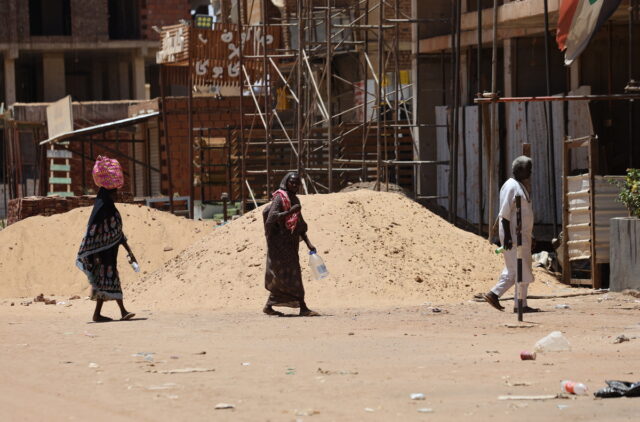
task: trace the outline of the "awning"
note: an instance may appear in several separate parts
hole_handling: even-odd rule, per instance
[[[159,111],[154,113],[145,114],[132,117],[115,121],[79,129],[61,134],[40,142],[40,145],[53,144],[71,138],[91,135],[109,130],[112,130],[128,126],[142,122],[160,115]]]

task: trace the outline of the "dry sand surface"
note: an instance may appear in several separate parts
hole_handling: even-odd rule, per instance
[[[564,299],[531,301],[547,312],[526,316],[527,328],[510,328],[517,318],[511,313],[499,313],[485,303],[442,304],[437,314],[429,306],[324,308],[325,316],[313,318],[272,318],[255,311],[156,311],[151,306],[131,308],[145,319],[101,324],[87,323],[94,304],[88,300],[74,300],[71,307],[37,304],[11,307],[8,300],[0,301],[0,421],[269,421],[274,422],[373,421],[638,421],[640,398],[596,400],[592,395],[540,401],[500,401],[502,395],[557,395],[560,381],[568,378],[586,383],[592,392],[603,386],[606,379],[640,380],[640,303],[633,297],[610,294]],[[555,330],[561,330],[573,346],[570,352],[540,353],[535,361],[520,361],[520,350],[531,350],[537,340]],[[188,368],[214,369],[210,372],[162,373]],[[104,313],[116,317],[116,305],[106,304]],[[624,333],[631,341],[614,345],[614,338]],[[218,403],[234,404],[235,409],[214,410]],[[424,401],[410,400],[411,393],[424,393]],[[569,304],[570,309],[554,309],[560,303]],[[427,407],[433,413],[418,413]]]
[[[494,283],[503,266],[503,258],[494,254],[494,247],[480,237],[457,228],[410,199],[398,194],[360,190],[355,192],[318,195],[300,196],[304,216],[309,225],[309,237],[328,267],[331,277],[321,281],[310,281],[305,244],[301,244],[300,257],[308,303],[314,309],[342,305],[362,306],[377,305],[417,304],[427,301],[448,302],[466,301],[475,293],[488,290]],[[261,209],[258,209],[200,239],[161,269],[146,278],[136,281],[129,291],[134,300],[151,301],[155,307],[189,308],[260,308],[267,297],[264,287],[265,243]],[[558,283],[544,272],[536,272],[537,283],[532,286],[532,294],[543,294]]]
[[[594,400],[592,396],[536,401],[501,401],[500,395],[553,395],[559,392],[559,382],[566,378],[585,382],[592,391],[604,386],[604,379],[640,380],[640,303],[635,297],[613,294],[530,301],[546,312],[526,316],[527,325],[517,327],[515,314],[498,312],[485,303],[469,302],[472,295],[490,288],[503,265],[486,241],[456,228],[399,194],[360,191],[351,193],[302,197],[303,212],[310,226],[309,236],[330,268],[331,278],[310,282],[303,246],[301,257],[309,304],[324,315],[317,318],[269,317],[259,312],[268,294],[263,287],[265,249],[260,209],[218,229],[205,229],[205,225],[141,208],[120,205],[127,234],[145,270],[158,270],[138,279],[126,264],[122,265],[126,302],[137,317],[132,321],[97,324],[89,322],[95,304],[87,299],[69,300],[69,295],[87,291],[85,278],[72,264],[89,210],[76,210],[54,217],[28,219],[0,232],[0,308],[0,420],[105,421],[459,421],[637,420],[639,399]],[[571,352],[543,353],[534,361],[519,361],[520,350],[532,350],[535,342],[553,330],[561,330],[572,344]],[[538,270],[531,294],[561,294],[591,291],[566,288]],[[59,305],[20,305],[25,300],[8,298],[56,293]],[[117,306],[108,302],[102,313],[116,318]],[[235,409],[215,410],[218,403],[230,403]],[[619,334],[625,334],[631,341],[613,344]],[[410,400],[411,393],[424,393],[425,400]],[[194,368],[208,372],[170,373]],[[569,309],[555,308],[565,302]]]
[[[92,207],[82,207],[65,213],[47,217],[31,217],[10,226],[0,232],[0,297],[31,297],[41,293],[48,295],[87,295],[89,291],[87,278],[75,265],[76,254],[85,231]],[[124,248],[119,251],[119,267],[122,278],[129,282],[145,276],[147,272],[161,268],[164,263],[186,247],[204,235],[211,225],[172,216],[167,213],[140,206],[127,204],[116,204],[123,218],[124,230],[133,251],[139,261],[142,272],[137,274],[128,265]]]

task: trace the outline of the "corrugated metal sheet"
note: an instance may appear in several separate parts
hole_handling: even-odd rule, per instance
[[[533,162],[533,171],[531,185],[535,220],[536,224],[553,224],[553,205],[552,201],[553,193],[552,187],[555,183],[556,191],[556,221],[561,222],[562,216],[562,185],[561,181],[562,167],[562,143],[564,135],[564,111],[562,103],[554,103],[551,109],[544,103],[535,102],[527,104],[519,101],[519,103],[506,103],[506,146],[504,166],[506,174],[511,174],[511,162],[518,156],[522,155],[523,143],[531,143],[531,154]],[[548,144],[548,132],[547,113],[545,113],[545,105],[549,113],[553,110],[554,116],[553,129],[554,137],[555,167],[551,166]]]
[[[591,257],[591,193],[590,178],[588,174],[568,177],[568,188],[569,218],[566,237],[569,247],[569,260],[586,259]],[[628,215],[626,207],[616,200],[620,189],[609,181],[625,179],[623,176],[594,176],[594,198],[596,263],[609,263],[609,240],[610,218],[623,217]]]

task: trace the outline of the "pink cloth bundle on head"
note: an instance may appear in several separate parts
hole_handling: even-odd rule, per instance
[[[93,179],[97,186],[110,190],[120,188],[124,185],[124,176],[120,165],[117,160],[102,156],[98,156],[92,171]]]

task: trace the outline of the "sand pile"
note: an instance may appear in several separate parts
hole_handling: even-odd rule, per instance
[[[31,217],[10,226],[0,232],[0,297],[31,297],[41,293],[48,295],[62,295],[87,294],[89,290],[86,277],[75,265],[75,257],[92,208],[85,207],[75,209],[69,212],[48,217]],[[174,257],[186,247],[205,235],[212,225],[176,217],[171,214],[135,205],[125,204],[116,205],[123,216],[124,230],[132,249],[140,263],[142,273],[134,273],[126,260],[126,253],[122,247],[119,256],[119,267],[126,297],[127,286],[134,280],[144,277],[146,273],[157,270],[168,260]]]
[[[494,284],[503,266],[503,259],[493,253],[493,248],[486,240],[453,226],[420,205],[398,194],[360,190],[356,192],[300,196],[304,215],[309,225],[309,237],[326,263],[331,275],[327,280],[311,281],[307,263],[306,247],[301,242],[301,261],[308,302],[312,307],[353,306],[458,302],[470,299],[474,293],[484,291]],[[130,295],[140,302],[181,308],[202,307],[211,308],[261,306],[268,295],[263,286],[266,251],[261,213],[258,209],[200,239],[172,260],[162,269],[137,282],[130,289]],[[530,290],[534,293],[543,293],[550,290],[551,277],[537,272],[538,283]]]

